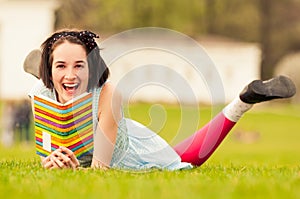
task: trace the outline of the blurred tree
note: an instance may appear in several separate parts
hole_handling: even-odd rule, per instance
[[[205,14],[207,23],[207,32],[211,34],[215,34],[217,32],[216,29],[215,21],[216,15],[216,0],[205,0]]]
[[[66,0],[62,1],[62,0],[58,3],[60,3],[60,7],[56,12],[55,28],[57,29],[62,28],[74,28],[72,27],[81,28],[93,28],[89,26],[89,23],[87,23],[88,19],[87,17],[89,12],[93,11],[93,5],[91,1],[92,0]]]
[[[262,52],[261,65],[261,78],[267,79],[273,76],[274,68],[279,61],[286,55],[294,51],[300,51],[300,39],[298,35],[300,34],[300,15],[299,11],[300,7],[300,3],[299,0],[260,0],[258,5],[260,9],[261,21],[260,36],[261,34],[260,40]]]
[[[257,41],[259,37],[259,13],[257,7],[256,0],[246,0],[242,1],[238,0],[205,0],[205,16],[206,22],[207,34],[216,34],[225,36],[246,41]]]
[[[146,27],[150,26],[157,27],[162,27],[176,30],[191,36],[196,36],[205,32],[204,17],[204,5],[203,0],[189,0],[185,1],[179,0],[148,0],[144,1],[134,0],[127,0],[126,3],[121,0],[112,0],[108,1],[98,0],[61,0],[61,6],[57,11],[55,28],[68,27],[88,28],[104,34],[111,34],[126,30],[133,28]]]
[[[85,28],[90,29],[105,35],[109,35],[133,28],[146,27],[150,26],[167,28],[181,32],[193,37],[205,34],[214,34],[221,35],[245,41],[258,42],[261,44],[262,53],[261,70],[261,78],[266,79],[272,76],[276,63],[286,54],[300,49],[300,37],[298,36],[300,32],[300,1],[298,0],[203,0],[147,0],[143,1],[135,0],[112,0],[108,1],[100,0],[61,0],[61,6],[57,11],[56,24],[56,28],[68,27]]]
[[[261,74],[261,78],[265,79],[269,79],[272,75],[273,71],[273,64],[271,58],[272,50],[271,44],[272,46],[271,37],[271,8],[272,4],[271,0],[261,0],[259,4],[261,19],[260,35],[261,35],[260,39],[261,47]]]

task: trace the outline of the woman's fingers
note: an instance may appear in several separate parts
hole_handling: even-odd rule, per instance
[[[78,167],[79,166],[79,162],[75,155],[71,150],[67,148],[62,146],[61,148],[60,146],[61,151],[70,158],[71,162],[70,160],[70,165],[73,169]]]
[[[44,168],[48,169],[52,168],[53,164],[51,160],[50,159],[50,155],[49,157],[48,155],[49,159],[47,162],[45,161],[44,160],[42,164]]]
[[[48,156],[42,160],[42,164],[44,168],[50,169],[59,168],[70,168],[75,169],[80,165],[75,155],[72,151],[65,147],[60,147],[54,151]]]
[[[69,155],[67,155],[62,152],[58,150],[57,150],[53,152],[52,155],[57,158],[61,161],[67,164],[67,163],[71,161],[69,157],[67,156]]]
[[[67,164],[62,161],[57,157],[53,156],[51,156],[51,160],[54,164],[53,165],[54,169],[57,165],[58,168],[66,168],[69,166]]]
[[[72,165],[73,164],[72,168],[77,168],[80,164],[78,160],[74,154],[70,156],[71,160]]]
[[[51,155],[50,155],[46,157],[42,162],[43,167],[47,169],[49,169],[60,168],[57,163],[53,160]]]
[[[50,156],[46,156],[48,157],[42,159],[42,164],[45,168],[45,166],[50,160]]]
[[[77,164],[72,161],[71,162],[70,160],[69,165],[72,169],[76,169],[79,165],[80,164]]]

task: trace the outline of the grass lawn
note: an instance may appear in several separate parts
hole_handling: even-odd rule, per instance
[[[300,198],[300,106],[272,103],[268,103],[263,106],[257,106],[244,116],[208,161],[200,167],[185,171],[178,171],[172,172],[155,170],[147,172],[130,172],[114,170],[102,171],[89,169],[75,170],[60,170],[52,171],[41,168],[39,160],[35,153],[33,142],[28,145],[19,144],[9,148],[0,147],[0,198],[88,198],[149,198],[153,199],[162,198],[223,198]],[[167,106],[142,104],[135,104],[125,109],[125,114],[147,125],[173,145],[209,121],[216,111],[204,106],[197,110],[192,107],[179,108],[171,105]]]

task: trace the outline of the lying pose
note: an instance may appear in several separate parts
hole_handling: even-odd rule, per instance
[[[34,95],[41,94],[59,102],[64,103],[85,92],[93,92],[93,109],[94,147],[93,153],[77,158],[72,151],[65,147],[61,147],[54,151],[48,157],[42,157],[42,165],[46,168],[76,168],[80,166],[98,168],[113,168],[135,170],[154,168],[171,170],[186,169],[203,164],[211,155],[224,139],[232,128],[245,112],[249,110],[254,104],[275,99],[292,97],[296,91],[295,86],[291,80],[284,76],[279,76],[266,81],[256,80],[247,85],[240,95],[229,104],[205,126],[177,145],[172,147],[158,135],[142,125],[123,116],[121,101],[121,97],[111,82],[107,81],[109,76],[109,70],[99,53],[99,48],[95,40],[98,36],[90,31],[62,30],[51,35],[42,45],[39,69],[39,74],[34,74],[42,80],[29,93],[32,99]]]

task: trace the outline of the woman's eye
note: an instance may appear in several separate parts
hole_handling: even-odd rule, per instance
[[[59,65],[57,65],[56,68],[64,68],[65,66],[61,64]]]
[[[80,64],[76,65],[75,64],[75,68],[83,68],[84,66]]]

